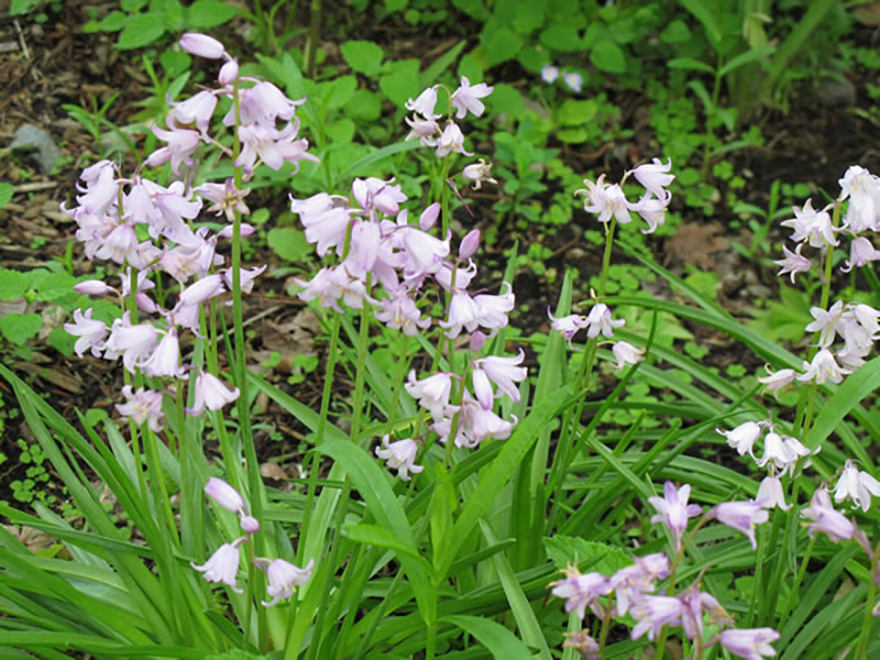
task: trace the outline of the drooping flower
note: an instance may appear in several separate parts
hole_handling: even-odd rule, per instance
[[[771,371],[768,364],[765,367],[769,375],[757,378],[758,382],[766,386],[763,393],[772,392],[777,395],[779,390],[791,384],[795,378],[796,372],[792,369],[782,369],[775,372]]]
[[[563,570],[566,579],[555,581],[549,585],[552,589],[552,595],[566,600],[565,611],[569,613],[573,611],[583,620],[588,606],[601,617],[601,612],[597,601],[598,597],[608,595],[613,588],[609,579],[600,573],[596,572],[581,574],[576,565],[572,565]]]
[[[850,199],[844,224],[846,228],[855,233],[877,229],[878,210],[880,212],[880,179],[861,166],[856,165],[848,168],[843,178],[839,180],[841,191],[837,201]]]
[[[664,199],[669,195],[665,188],[669,186],[675,180],[675,175],[669,173],[672,167],[671,158],[667,159],[667,163],[664,165],[660,159],[654,158],[652,162],[639,165],[628,173],[633,175],[640,184],[647,190],[659,199]]]
[[[439,158],[443,158],[454,152],[469,156],[475,155],[464,148],[464,135],[458,125],[454,122],[450,120],[442,132],[436,144],[437,148],[436,155]]]
[[[623,617],[628,612],[631,605],[639,600],[644,594],[653,593],[656,589],[655,582],[668,576],[671,568],[668,557],[661,552],[634,558],[634,564],[618,570],[610,579],[615,592],[615,598],[614,615]]]
[[[553,316],[548,305],[547,313],[550,319],[552,329],[562,334],[571,347],[572,340],[577,331],[588,326],[587,318],[583,316],[575,314],[558,318]]]
[[[833,354],[826,348],[822,348],[816,354],[811,362],[803,361],[805,373],[796,377],[799,381],[804,382],[813,381],[820,385],[830,380],[832,383],[837,384],[841,383],[844,375],[852,373],[852,370],[844,368],[838,365]]]
[[[183,372],[180,363],[180,350],[176,327],[171,327],[164,335],[150,357],[140,365],[148,376],[155,377],[165,376],[170,377],[179,377]]]
[[[243,498],[237,490],[221,479],[214,477],[210,477],[204,488],[204,492],[220,506],[233,513],[242,514],[245,509],[245,503]]]
[[[421,380],[416,379],[416,370],[411,370],[408,376],[408,381],[404,386],[407,392],[414,398],[418,400],[419,405],[431,412],[436,421],[454,413],[457,408],[450,406],[449,401],[452,383],[450,373],[442,372],[429,376]]]
[[[272,598],[270,602],[260,601],[266,607],[272,607],[281,601],[294,595],[296,587],[304,585],[310,581],[315,562],[312,558],[305,568],[301,569],[283,559],[257,559],[253,563],[266,572],[268,581],[267,592]]]
[[[826,348],[833,343],[839,328],[844,313],[843,302],[839,300],[826,311],[819,307],[815,307],[811,308],[810,312],[814,319],[811,323],[804,327],[807,332],[820,332],[819,345]]]
[[[790,238],[797,242],[808,241],[811,246],[817,248],[828,246],[837,246],[839,242],[835,235],[835,229],[832,223],[831,217],[825,209],[818,211],[812,208],[812,201],[808,199],[803,208],[791,207],[796,217],[782,222],[781,226],[790,227],[795,231]]]
[[[586,319],[587,325],[587,336],[590,338],[596,338],[600,333],[605,337],[612,337],[614,328],[624,327],[626,321],[622,319],[613,321],[611,309],[603,303],[597,303],[592,308]]]
[[[804,243],[799,243],[793,253],[787,246],[783,246],[784,259],[772,262],[782,268],[777,275],[780,276],[786,274],[790,274],[791,281],[794,285],[797,274],[807,272],[812,268],[812,262],[801,254]]]
[[[758,549],[755,537],[755,525],[766,522],[769,518],[769,514],[758,502],[747,502],[725,502],[718,505],[713,509],[714,515],[719,522],[745,533],[754,549]]]
[[[237,387],[230,391],[219,379],[208,372],[199,370],[198,374],[195,380],[195,395],[193,408],[186,409],[190,415],[197,416],[201,415],[205,409],[214,411],[219,410],[229,403],[235,402],[241,392]],[[189,377],[192,378],[192,372]]]
[[[508,395],[517,403],[520,399],[519,389],[515,383],[525,379],[528,372],[527,368],[518,366],[523,362],[525,355],[521,348],[517,357],[509,357],[491,356],[475,361],[475,370],[484,372],[490,381],[496,385],[500,391]]]
[[[480,117],[485,110],[485,106],[479,99],[484,98],[491,94],[494,88],[485,83],[481,83],[471,86],[469,79],[463,75],[461,78],[461,86],[451,95],[451,103],[452,107],[457,109],[456,118],[463,119],[469,110],[475,117]]]
[[[117,404],[116,409],[123,416],[132,420],[138,425],[148,423],[148,427],[155,433],[159,433],[162,429],[161,422],[164,417],[162,405],[163,398],[161,392],[147,390],[142,387],[135,392],[130,384],[122,387],[122,393],[128,401],[124,404]]]
[[[74,349],[78,357],[82,357],[86,350],[90,350],[95,357],[100,357],[104,347],[103,342],[109,332],[107,325],[101,321],[92,319],[92,309],[87,309],[84,314],[81,309],[76,309],[73,314],[74,324],[67,323],[63,326],[66,332],[79,338],[74,345]]]
[[[801,517],[814,521],[808,525],[808,533],[811,539],[816,531],[825,533],[834,543],[844,540],[849,540],[853,538],[856,528],[854,524],[842,514],[836,511],[833,507],[829,493],[824,488],[820,487],[815,490],[810,506],[801,511]]]
[[[680,625],[684,608],[680,599],[676,597],[645,595],[636,600],[630,609],[630,613],[637,622],[631,633],[633,639],[638,639],[647,631],[649,640],[654,640],[656,636],[665,625]]]
[[[627,365],[633,365],[644,360],[644,349],[639,349],[624,341],[618,341],[613,344],[612,351],[617,361],[615,369],[619,371]]]
[[[462,172],[462,176],[473,184],[474,190],[480,190],[483,183],[489,183],[497,185],[498,181],[491,177],[491,170],[492,164],[486,163],[484,159],[480,158],[478,163],[473,163],[465,167]]]
[[[771,628],[760,628],[758,629],[731,629],[723,631],[720,635],[720,643],[729,652],[749,660],[760,660],[764,657],[771,657],[776,656],[776,651],[770,644],[778,640],[781,636],[777,631]]]
[[[248,538],[244,536],[230,544],[224,544],[210,557],[206,563],[200,566],[190,562],[194,569],[203,573],[206,581],[214,583],[222,582],[227,585],[235,592],[240,594],[244,592],[236,586],[236,576],[238,572],[240,561],[240,555],[239,546]]]
[[[595,183],[585,179],[584,183],[588,188],[576,190],[575,195],[584,194],[584,209],[588,212],[598,215],[598,221],[602,223],[608,223],[613,216],[618,223],[625,224],[631,222],[632,218],[629,212],[635,208],[627,200],[621,187],[617,184],[605,184],[605,174],[601,174]]]
[[[405,103],[405,108],[422,116],[427,120],[435,120],[443,116],[434,112],[438,98],[436,85],[424,90],[414,102],[411,98]]]
[[[779,477],[773,476],[768,476],[763,479],[760,485],[755,501],[761,505],[764,509],[770,509],[777,507],[783,510],[788,511],[793,505],[785,503],[783,488]]]
[[[863,512],[867,512],[870,508],[872,496],[880,497],[880,482],[866,472],[859,470],[851,460],[847,460],[843,470],[833,490],[835,502],[839,503],[849,499],[853,500],[854,508],[861,508]]]
[[[246,188],[238,191],[232,178],[228,178],[224,184],[205,183],[195,189],[202,197],[214,203],[207,211],[219,215],[223,214],[229,222],[234,222],[236,211],[243,215],[247,215],[251,212],[244,202],[244,198],[251,192],[251,188]]]
[[[754,445],[761,436],[763,432],[763,427],[762,423],[752,421],[748,421],[738,426],[730,431],[725,431],[716,428],[716,432],[724,435],[727,439],[728,446],[736,449],[738,454],[741,456],[748,452],[751,454]]]
[[[398,470],[398,476],[404,481],[411,481],[410,473],[417,474],[423,471],[424,466],[415,465],[418,449],[417,442],[409,438],[389,443],[390,436],[387,434],[382,437],[382,446],[375,449],[376,456],[386,461],[386,467]]]

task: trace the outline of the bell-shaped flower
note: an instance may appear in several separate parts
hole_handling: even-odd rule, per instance
[[[417,381],[416,370],[411,370],[408,376],[408,381],[404,386],[408,394],[418,400],[419,405],[431,412],[436,421],[454,413],[457,408],[449,404],[452,383],[450,374],[446,372],[440,372]]]
[[[657,229],[665,224],[666,211],[671,201],[671,194],[667,191],[666,196],[659,198],[648,195],[643,196],[636,204],[630,206],[630,210],[636,211],[648,224],[648,229],[641,230],[643,234],[653,234]]]
[[[497,386],[499,390],[511,397],[514,401],[519,402],[520,398],[519,387],[515,384],[527,378],[528,369],[520,366],[524,359],[524,352],[521,348],[517,357],[510,357],[490,356],[478,360],[474,363],[475,371],[482,371],[489,380]]]
[[[638,601],[644,594],[653,593],[656,589],[656,581],[669,575],[671,567],[668,557],[661,552],[634,558],[634,564],[618,570],[610,579],[615,592],[615,605],[614,612],[615,616],[624,616],[629,610],[633,603]]]
[[[300,299],[307,302],[317,298],[321,307],[332,309],[341,313],[342,309],[337,302],[343,297],[349,279],[343,268],[322,268],[310,281],[304,282],[298,279],[293,280],[298,285],[305,289],[297,294]]]
[[[792,228],[794,232],[790,239],[796,242],[808,241],[811,246],[817,248],[828,246],[837,246],[839,242],[835,235],[835,229],[832,223],[831,217],[825,209],[818,211],[812,208],[812,203],[809,199],[801,210],[792,206],[795,218],[784,221],[780,225]]]
[[[509,283],[505,281],[502,286],[506,286],[506,291],[497,295],[481,294],[474,296],[473,300],[476,310],[476,318],[479,325],[486,329],[493,330],[505,328],[508,323],[508,314],[515,307],[515,296]]]
[[[763,657],[772,657],[778,655],[771,644],[780,638],[780,634],[772,628],[759,628],[757,629],[729,629],[722,632],[719,637],[721,645],[729,652],[749,660],[759,660]]]
[[[772,262],[781,267],[778,276],[789,274],[793,285],[797,274],[807,272],[812,268],[812,262],[807,258],[801,255],[804,243],[799,243],[793,253],[787,246],[783,246],[783,251],[786,258]]]
[[[485,112],[485,106],[479,99],[484,98],[491,94],[494,88],[483,83],[472,86],[468,78],[463,76],[461,78],[461,86],[451,95],[451,103],[452,107],[457,109],[456,118],[463,119],[469,110],[475,117],[479,117]]]
[[[129,419],[139,426],[148,423],[148,427],[155,433],[161,432],[162,428],[161,423],[164,417],[162,393],[146,389],[142,387],[135,392],[130,384],[122,387],[122,393],[128,401],[124,404],[117,404],[116,408],[120,415]]]
[[[834,500],[839,503],[849,499],[853,500],[854,508],[861,508],[863,512],[867,512],[870,508],[872,496],[880,497],[880,482],[866,472],[859,470],[851,460],[847,460],[844,468],[833,490],[834,494]]]
[[[492,411],[486,409],[472,398],[469,393],[465,390],[462,401],[458,428],[454,442],[457,447],[475,448],[484,441],[490,439],[508,439],[516,423],[515,416],[511,422],[506,421]],[[446,442],[446,437],[440,439]]]
[[[716,432],[725,436],[728,444],[731,448],[735,448],[740,456],[744,455],[747,452],[751,454],[754,445],[761,436],[763,432],[763,426],[760,422],[748,421],[738,426],[734,429],[730,431],[726,431],[716,428]]]
[[[374,312],[375,318],[390,328],[402,330],[407,336],[416,337],[419,329],[425,329],[431,326],[431,318],[421,319],[421,313],[413,300],[408,296],[402,293],[376,302],[380,308]]]
[[[436,143],[437,148],[436,155],[439,158],[443,158],[454,152],[463,154],[467,156],[473,156],[474,154],[465,150],[464,145],[464,136],[457,124],[450,120],[447,124]]]
[[[826,348],[832,344],[840,327],[840,322],[844,313],[843,302],[839,300],[826,311],[819,307],[814,307],[809,311],[815,320],[804,327],[807,332],[820,332],[819,345]]]
[[[594,338],[601,334],[606,337],[611,337],[613,334],[613,329],[621,327],[625,325],[625,320],[612,320],[612,313],[609,307],[603,303],[597,303],[592,308],[587,318],[587,334],[589,338]]]
[[[237,593],[244,593],[236,585],[236,576],[238,572],[240,563],[240,554],[239,547],[248,537],[242,537],[231,544],[224,544],[214,553],[206,563],[200,566],[190,562],[194,569],[203,573],[206,581],[213,583],[224,583]]]
[[[426,89],[419,95],[415,101],[410,98],[405,104],[406,109],[414,112],[420,115],[427,120],[435,120],[441,117],[441,114],[435,114],[435,107],[438,99],[437,88],[435,85]]]
[[[870,230],[876,231],[878,227],[878,212],[880,212],[880,179],[861,166],[856,165],[848,168],[843,178],[839,180],[841,191],[838,201],[850,199],[844,223],[847,229],[855,233]]]
[[[409,141],[413,139],[419,139],[421,146],[426,147],[433,147],[437,145],[436,137],[442,133],[440,126],[435,120],[410,119],[409,117],[405,117],[405,121],[412,129],[405,139],[405,141]]]
[[[206,408],[213,411],[219,410],[228,404],[236,401],[241,391],[237,387],[230,391],[218,378],[207,372],[199,371],[195,381],[195,395],[193,408],[188,408],[187,412],[194,416],[201,415]],[[189,379],[193,377],[191,371]]]
[[[180,366],[180,348],[176,328],[171,327],[164,335],[150,357],[140,365],[148,376],[155,377],[165,376],[170,377],[180,377],[184,371]]]
[[[491,169],[492,165],[481,158],[478,163],[473,163],[465,167],[462,172],[462,176],[473,185],[474,190],[480,190],[483,183],[490,183],[497,186],[498,181],[491,177]]]
[[[632,365],[644,360],[644,349],[639,349],[624,341],[619,341],[613,344],[612,351],[617,361],[615,369],[619,371],[627,365]]]
[[[880,252],[875,249],[869,239],[862,237],[857,237],[852,240],[850,251],[850,255],[844,267],[841,268],[842,272],[848,273],[855,267],[860,268],[874,261],[880,260]]]
[[[108,336],[109,329],[104,322],[97,320],[91,320],[93,309],[87,309],[84,314],[80,308],[73,313],[74,323],[65,323],[63,327],[70,334],[79,338],[74,345],[74,349],[78,357],[82,357],[86,350],[90,350],[95,357],[100,357],[104,346],[104,339]]]
[[[766,509],[771,509],[777,507],[783,510],[788,511],[793,505],[785,503],[784,493],[780,479],[775,476],[768,476],[763,479],[760,485],[755,501]]]
[[[116,290],[100,280],[86,280],[73,286],[73,289],[79,293],[87,295],[103,295],[116,292]]]
[[[242,293],[251,293],[253,289],[256,278],[266,271],[267,265],[250,269],[240,269],[240,282]],[[233,290],[233,268],[228,268],[222,272],[223,281],[230,292]]]
[[[105,345],[105,358],[110,359],[123,355],[123,364],[128,371],[133,373],[136,365],[153,354],[159,341],[159,333],[151,323],[143,323],[131,326],[129,312],[125,312],[121,318],[114,321],[108,338]]]
[[[550,583],[552,595],[566,600],[565,609],[567,613],[574,611],[580,619],[584,618],[587,606],[591,608],[597,616],[602,616],[598,603],[598,598],[609,594],[613,588],[610,580],[600,573],[596,572],[581,574],[576,565],[568,566],[563,572],[566,578]]]
[[[814,533],[818,531],[826,534],[832,541],[836,543],[842,540],[851,540],[854,536],[856,529],[855,525],[842,514],[836,511],[833,507],[829,493],[824,488],[820,487],[814,491],[810,506],[801,510],[801,517],[812,521],[808,526],[808,533],[811,539]]]
[[[662,199],[667,196],[666,188],[674,181],[675,176],[669,173],[672,167],[671,157],[664,166],[660,159],[654,158],[652,162],[643,164],[638,166],[626,174],[632,174],[642,186],[656,197]]]
[[[730,615],[721,605],[715,597],[708,593],[700,591],[696,583],[679,596],[683,609],[681,623],[686,637],[693,640],[698,638],[702,640],[704,635],[704,614],[708,614],[711,623],[719,627],[733,625],[733,621]]]
[[[415,464],[418,451],[418,446],[416,442],[409,438],[389,443],[390,436],[386,434],[382,439],[382,446],[375,449],[376,456],[386,461],[386,467],[398,470],[398,476],[404,481],[411,481],[410,473],[417,474],[423,471],[424,467]]]
[[[689,484],[684,485],[678,490],[672,482],[668,481],[664,483],[664,497],[649,497],[648,502],[659,512],[651,518],[651,523],[663,522],[668,528],[672,534],[677,552],[681,549],[681,538],[688,524],[689,519],[700,514],[702,510],[699,505],[688,504],[691,488]]]
[[[586,317],[574,314],[563,317],[554,317],[551,312],[549,305],[547,311],[550,320],[552,329],[561,334],[568,342],[570,347],[574,336],[579,330],[589,326],[589,324]]]
[[[747,501],[749,502],[725,502],[718,505],[712,510],[715,518],[721,523],[745,533],[754,549],[758,549],[755,537],[755,525],[765,523],[769,518],[769,513],[757,502]]]
[[[820,385],[828,381],[837,384],[841,383],[844,375],[852,373],[851,369],[843,368],[838,365],[833,354],[826,348],[822,348],[817,353],[811,362],[804,361],[803,366],[805,373],[797,376],[797,380],[803,382],[813,381]]]
[[[400,203],[407,201],[407,197],[402,191],[400,185],[393,185],[394,179],[387,181],[373,177],[365,179],[355,179],[352,186],[352,193],[359,205],[365,210],[374,209],[387,215],[396,216],[400,210]]]
[[[772,392],[778,395],[778,391],[792,383],[797,373],[792,369],[783,369],[773,372],[766,366],[768,372],[767,376],[757,378],[758,382],[766,386],[763,393]]]
[[[241,115],[241,121],[245,124],[257,123],[267,128],[274,129],[278,119],[289,121],[295,118],[296,108],[304,103],[307,99],[290,100],[280,89],[270,82],[260,81],[250,89],[242,90]],[[230,112],[232,116],[226,125],[235,125],[234,108]],[[227,118],[223,118],[226,124]]]
[[[177,128],[166,130],[154,126],[152,130],[155,136],[169,144],[155,151],[147,159],[146,164],[151,167],[157,167],[169,161],[171,162],[172,170],[175,174],[179,174],[180,164],[189,164],[191,155],[198,147],[201,140],[200,132]]]
[[[267,592],[272,598],[270,602],[261,601],[264,606],[271,607],[284,600],[293,596],[297,587],[305,584],[310,581],[315,563],[313,559],[302,569],[282,559],[255,559],[254,563],[267,573]]]
[[[581,194],[585,195],[584,209],[588,212],[598,215],[598,221],[602,223],[609,222],[613,215],[620,224],[630,223],[632,219],[630,214],[631,206],[627,200],[620,186],[616,184],[609,185],[605,183],[605,175],[601,174],[595,183],[584,179],[584,183],[588,188],[575,191],[576,195]]]
[[[321,193],[304,200],[297,200],[291,197],[291,211],[299,215],[305,229],[306,240],[310,243],[317,243],[317,254],[323,257],[329,248],[343,244],[351,218],[351,210],[344,207],[335,205],[332,197],[326,193]]]
[[[182,291],[179,297],[178,301],[180,305],[194,306],[206,301],[222,293],[226,290],[224,284],[222,275],[218,273],[214,273],[198,280]]]
[[[763,467],[771,461],[778,470],[786,470],[790,464],[797,460],[797,455],[786,445],[782,436],[772,430],[764,437],[764,453],[761,459],[757,460],[758,467]]]
[[[629,612],[637,622],[631,633],[633,639],[638,639],[647,631],[649,640],[654,640],[665,625],[680,625],[681,617],[684,612],[684,607],[680,599],[675,597],[646,595],[635,601]]]
[[[182,49],[194,55],[210,59],[219,59],[225,56],[225,49],[222,43],[215,39],[207,35],[198,33],[185,33],[178,43]]]
[[[210,122],[217,104],[217,98],[211,91],[203,90],[185,101],[171,104],[173,108],[171,116],[178,125],[186,125],[195,124],[201,133],[205,134],[210,126]]]

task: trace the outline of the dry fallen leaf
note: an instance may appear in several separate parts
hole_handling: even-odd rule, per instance
[[[57,543],[56,539],[37,529],[25,526],[19,527],[8,525],[3,525],[4,529],[24,545],[32,552],[37,552],[53,546]]]
[[[702,269],[715,269],[715,263],[714,254],[728,249],[729,243],[726,238],[717,235],[721,232],[721,227],[715,223],[707,224],[687,223],[679,227],[674,236],[666,242],[665,248],[666,252],[664,261],[667,265],[671,263],[678,265],[690,264]]]

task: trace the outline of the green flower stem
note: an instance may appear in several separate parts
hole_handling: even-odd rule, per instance
[[[614,591],[609,594],[608,604],[603,614],[600,634],[598,642],[599,644],[599,656],[602,657],[605,649],[610,629],[614,599]]]
[[[371,273],[367,272],[364,297],[362,305],[359,332],[359,341],[355,379],[355,386],[351,432],[351,439],[356,442],[361,430],[364,402],[364,387],[366,371],[365,361],[369,350],[369,330],[372,313],[368,298],[371,294]]]
[[[400,341],[398,368],[395,377],[393,390],[387,417],[387,421],[385,433],[391,435],[395,423],[398,411],[398,405],[403,384],[409,362],[408,355],[408,344],[409,336],[403,332]]]
[[[856,660],[868,660],[867,648],[870,637],[874,619],[873,610],[875,603],[877,589],[872,578],[868,579],[868,592],[861,631],[859,639],[857,651],[855,656]]]
[[[265,493],[263,487],[251,428],[245,354],[246,350],[243,326],[243,316],[241,278],[241,212],[234,211],[232,250],[232,281],[235,356],[234,356],[236,383],[240,392],[237,403],[241,439],[247,464],[248,492],[251,515],[258,520],[262,520]],[[237,77],[233,86],[233,99],[235,122],[233,133],[233,163],[237,160],[241,152],[241,143],[238,130],[241,123],[240,82]],[[261,653],[267,650],[268,635],[266,635],[266,611],[262,608],[257,608],[257,640]],[[236,190],[243,190],[243,170],[241,166],[233,165],[233,179]],[[255,593],[263,593],[265,581],[262,572],[256,572],[251,583]],[[256,556],[263,556],[264,540],[262,531],[253,536],[254,552]]]
[[[147,491],[144,463],[140,447],[138,427],[134,420],[129,418],[129,427],[131,435],[132,452],[135,460],[139,491],[142,497],[146,497]],[[138,309],[135,297],[137,289],[137,275],[132,267],[131,269],[130,280],[130,295],[128,301],[122,300],[121,305],[124,312],[127,301],[131,320],[136,323]],[[127,369],[123,369],[124,385],[132,386],[133,381],[132,376]],[[120,186],[120,201],[122,195]]]
[[[600,279],[598,295],[598,300],[601,302],[605,295],[605,292],[613,245],[616,226],[616,218],[612,217],[606,233],[606,240],[603,258],[602,269],[600,275]]]
[[[801,562],[801,564],[783,610],[780,613],[780,621],[786,621],[790,612],[794,606],[794,602],[799,594],[799,590],[804,578],[814,549],[816,544],[816,537],[810,539],[807,549]]]
[[[766,525],[762,525],[760,535],[758,542],[758,549],[756,557],[755,573],[754,578],[754,586],[747,619],[748,623],[747,627],[751,627],[754,623],[754,619],[758,606],[758,602],[762,597],[769,597],[764,593],[763,584],[763,570],[765,562],[765,556],[767,548],[767,532]]]

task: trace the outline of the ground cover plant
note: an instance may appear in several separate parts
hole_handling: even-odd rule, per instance
[[[837,3],[816,2],[764,29],[766,6],[686,1],[674,11],[654,7],[518,3],[513,12],[468,2],[355,3],[381,17],[398,10],[409,25],[439,27],[454,9],[481,25],[476,48],[456,32],[431,62],[399,58],[369,39],[347,38],[330,64],[314,23],[296,30],[296,9],[282,4],[245,10],[205,0],[184,8],[173,3],[124,3],[116,13],[89,17],[85,35],[123,30],[115,47],[127,51],[178,33],[165,49],[144,51],[145,90],[132,125],[113,115],[116,96],[64,108],[96,145],[54,213],[75,238],[51,264],[0,269],[3,401],[0,423],[18,428],[13,502],[0,507],[0,648],[8,657],[303,658],[731,658],[871,658],[880,654],[880,540],[877,473],[878,283],[873,271],[880,218],[880,181],[870,160],[847,162],[818,189],[774,178],[761,205],[747,191],[761,182],[726,159],[763,142],[760,125],[746,123],[758,104],[784,103],[800,72],[831,64],[799,49],[813,31],[843,31]],[[670,82],[650,81],[642,97],[657,100],[644,153],[600,161],[583,173],[570,149],[638,139],[623,119],[626,88],[638,84],[647,39],[657,34]],[[46,371],[22,367],[51,349],[108,381],[106,400],[60,407]],[[765,283],[748,309],[726,306],[714,261],[726,254],[767,273]],[[267,335],[279,325],[254,312],[262,295],[296,307],[295,350]],[[233,46],[232,34],[183,31],[223,25],[235,17],[254,27],[259,53]],[[750,230],[733,249],[728,236],[686,218],[725,217]],[[501,82],[513,62],[530,76],[526,85]],[[27,187],[0,186],[0,206],[11,202]],[[286,434],[298,441],[283,457],[276,438]],[[703,73],[713,86],[679,77],[682,71]],[[301,35],[308,39],[299,53],[282,46]],[[719,362],[709,348],[722,342],[729,354]]]

